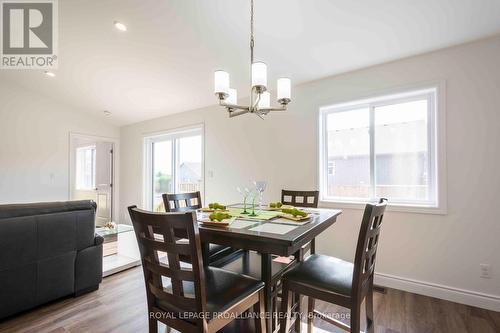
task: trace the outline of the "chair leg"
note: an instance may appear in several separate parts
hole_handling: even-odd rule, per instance
[[[301,316],[302,312],[301,307],[302,296],[300,294],[296,293],[295,294],[295,301],[297,305],[295,315],[296,318],[294,328],[295,326],[295,332],[297,333],[301,333]]]
[[[289,290],[286,282],[284,282],[282,288],[281,313],[283,317],[282,317],[280,325],[280,333],[288,333],[290,328],[291,305],[292,299],[292,294]]]
[[[359,300],[351,307],[350,320],[351,333],[359,333],[360,331],[360,306],[361,301]]]
[[[149,333],[158,333],[158,321],[156,319],[150,318],[149,319]]]
[[[259,333],[266,333],[266,329],[265,314],[266,316],[264,305],[264,290],[260,290],[262,291],[259,291],[259,299],[258,303],[254,304],[254,311],[256,316],[255,319],[255,324],[256,332]]]
[[[373,302],[373,279],[370,284],[370,287],[366,297],[365,305],[366,307],[366,321],[367,325],[366,332],[369,333],[374,333],[374,323]]]
[[[315,299],[310,296],[308,298],[308,305],[307,324],[307,333],[312,333],[313,329],[314,312],[315,300]]]
[[[275,315],[276,314],[277,314],[279,310],[278,307],[278,284],[276,281],[276,283],[273,287],[273,295],[272,306],[273,324],[272,328],[274,332],[275,331],[279,324],[279,316]]]

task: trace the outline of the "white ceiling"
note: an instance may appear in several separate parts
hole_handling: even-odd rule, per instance
[[[216,103],[213,93],[213,70],[224,69],[230,73],[232,86],[238,88],[240,96],[244,96],[249,78],[249,0],[59,0],[59,67],[54,78],[45,77],[42,71],[0,70],[0,80],[12,80],[25,87],[42,93],[76,108],[104,117],[103,110],[111,110],[110,120],[118,126],[205,106]],[[495,34],[500,32],[500,0],[255,0],[256,60],[266,61],[272,90],[279,75],[291,77],[295,84],[453,45]],[[127,32],[119,32],[112,26],[115,19],[124,23],[129,27]]]

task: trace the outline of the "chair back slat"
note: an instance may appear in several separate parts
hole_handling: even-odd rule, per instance
[[[387,203],[387,199],[380,199],[379,204],[367,204],[364,213],[359,234],[354,264],[353,281],[353,297],[362,295],[367,289],[370,283],[373,283],[373,277],[375,266],[377,249],[379,241],[380,232],[384,214]]]
[[[145,262],[147,269],[157,274],[170,278],[174,277],[181,280],[186,281],[194,281],[194,275],[192,270],[183,269],[177,270],[172,269],[167,265],[162,263],[156,264],[152,263],[147,257],[144,261]]]
[[[319,199],[319,191],[300,191],[286,190],[282,190],[281,197],[281,202],[284,204],[290,205],[298,207],[306,207],[317,208]]]
[[[171,308],[194,309],[196,306],[196,299],[192,298],[182,297],[173,293],[169,293],[155,286],[151,283],[149,283],[149,291],[159,300],[167,303],[176,306]]]
[[[186,193],[164,194],[162,195],[166,212],[183,212],[192,211],[197,209],[202,208],[201,194],[198,190],[197,192]]]
[[[180,271],[181,268],[179,254],[175,251],[168,251],[166,248],[165,250],[167,253],[168,262],[170,268],[176,271]],[[173,228],[170,226],[165,225],[162,234],[166,243],[170,245],[176,244],[176,239]],[[183,287],[183,283],[181,279],[176,276],[171,277],[172,290],[174,295],[184,295]]]
[[[132,206],[129,210],[139,246],[145,281],[149,308],[158,307],[158,302],[162,302],[163,307],[167,306],[185,312],[206,312],[206,299],[204,286],[204,276],[201,252],[201,244],[195,212],[181,213],[155,213],[144,211]],[[189,258],[192,266],[187,268],[185,263],[181,263],[180,256]],[[188,295],[184,289],[189,283],[193,286]],[[170,280],[169,285],[164,284],[166,280]],[[181,237],[188,240],[180,240]]]
[[[158,251],[164,251],[164,250],[168,253],[174,253],[182,255],[191,255],[191,249],[189,244],[170,243],[166,243],[160,239],[159,241],[157,237],[153,240],[141,236],[141,242],[145,244],[152,249]]]

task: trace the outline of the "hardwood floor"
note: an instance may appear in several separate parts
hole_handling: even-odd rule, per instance
[[[137,267],[127,271],[105,278],[98,291],[76,298],[70,298],[55,302],[0,323],[0,332],[35,332],[39,333],[84,332],[100,333],[109,332],[131,333],[147,332],[147,313],[142,269]],[[397,290],[388,289],[386,294],[375,293],[374,307],[376,328],[376,333],[424,333],[429,332],[452,333],[490,333],[500,332],[500,313],[481,309]],[[318,301],[317,306],[321,311],[330,313],[340,319],[348,316],[347,310],[322,303]],[[343,332],[343,331],[323,321],[316,319],[314,323],[315,328],[314,332]],[[227,332],[246,332],[241,328],[226,328]],[[241,322],[235,325],[241,326],[245,324]]]

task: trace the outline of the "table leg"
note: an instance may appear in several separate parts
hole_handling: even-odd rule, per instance
[[[261,279],[265,284],[264,291],[266,318],[266,330],[268,333],[272,333],[273,312],[272,303],[272,271],[271,267],[272,263],[272,258],[271,254],[263,253],[261,255]]]
[[[250,255],[249,251],[243,251],[242,258],[242,264],[244,268],[245,271],[249,272],[250,270]]]

